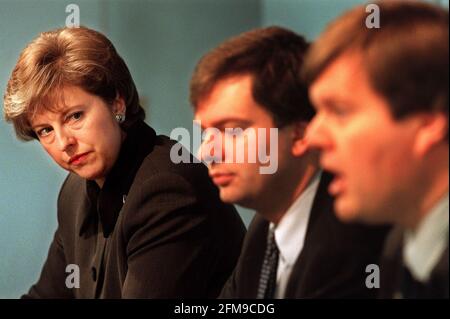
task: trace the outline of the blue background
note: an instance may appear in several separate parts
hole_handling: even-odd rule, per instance
[[[192,128],[192,113],[188,100],[188,83],[195,64],[204,53],[232,35],[257,27],[272,25],[286,26],[304,35],[309,39],[314,39],[329,21],[346,9],[364,1],[353,0],[144,0],[83,0],[73,1],[51,0],[0,0],[0,87],[3,94],[9,76],[21,50],[40,32],[64,26],[67,14],[64,9],[72,2],[79,6],[81,24],[99,30],[108,36],[129,66],[147,111],[147,122],[161,134],[169,135],[173,127]],[[37,280],[56,226],[56,200],[59,188],[66,174],[63,170],[56,166],[36,142],[21,143],[15,138],[12,126],[0,119],[0,298],[17,298]],[[251,211],[239,208],[242,217],[247,225],[253,215]],[[442,3],[448,8],[448,1],[429,1]]]

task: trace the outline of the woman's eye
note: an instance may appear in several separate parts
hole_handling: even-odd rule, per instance
[[[82,115],[82,112],[77,112],[73,113],[70,117],[72,119],[77,120],[81,119]]]
[[[66,121],[67,122],[73,121],[77,121],[81,119],[83,115],[83,112],[79,111],[80,112],[75,112],[67,116]]]
[[[43,128],[37,131],[37,135],[40,137],[45,137],[50,134],[51,130],[51,128]]]

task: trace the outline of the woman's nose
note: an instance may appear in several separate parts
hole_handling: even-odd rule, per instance
[[[75,139],[72,134],[63,129],[58,132],[56,132],[56,142],[59,150],[62,151],[66,151],[72,146],[75,144]]]

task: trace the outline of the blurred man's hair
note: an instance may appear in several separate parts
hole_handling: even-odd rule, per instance
[[[367,73],[373,88],[387,100],[394,118],[399,119],[418,112],[444,112],[448,119],[449,52],[449,18],[448,11],[438,6],[422,2],[410,1],[381,1],[374,3],[379,7],[380,17],[380,28],[367,28],[366,19],[370,13],[365,12],[366,6],[359,6],[349,11],[331,23],[312,46],[307,55],[303,71],[305,81],[310,84],[337,58],[343,54],[350,53],[358,53],[362,58],[362,66]]]

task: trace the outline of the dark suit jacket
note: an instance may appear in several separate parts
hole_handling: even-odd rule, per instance
[[[387,238],[382,258],[380,269],[381,277],[379,298],[388,299],[400,297],[399,295],[403,270],[403,242],[404,232],[400,227],[396,227],[391,232]],[[448,244],[438,262],[432,271],[428,282],[422,285],[417,294],[417,298],[449,298],[449,263]]]
[[[171,147],[174,142],[163,136],[156,136],[155,132],[143,122],[139,122],[128,131],[117,161],[100,190],[94,182],[88,182],[73,174],[69,174],[62,187],[58,200],[58,226],[39,280],[24,298],[172,298],[217,297],[224,283],[231,273],[237,261],[246,229],[234,207],[221,203],[218,191],[210,180],[205,166],[201,164],[173,164],[169,156]],[[80,288],[66,288],[66,280],[73,272],[66,273],[66,267],[70,264],[78,265],[80,272]]]
[[[293,268],[285,294],[285,298],[370,298],[376,296],[376,289],[368,289],[365,284],[367,273],[365,272],[367,264],[378,264],[385,236],[387,232],[387,227],[370,227],[357,224],[346,224],[339,222],[333,211],[333,201],[326,191],[331,177],[324,173],[320,182],[318,190],[313,203],[303,248]],[[243,249],[236,268],[223,289],[220,298],[255,298],[265,249],[269,222],[256,215],[249,228],[244,243]]]

